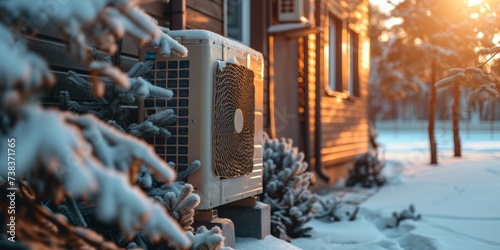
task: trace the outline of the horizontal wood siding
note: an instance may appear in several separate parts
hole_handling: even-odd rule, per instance
[[[186,0],[186,9],[187,13],[186,20],[188,29],[202,29],[211,31],[218,34],[223,35],[224,31],[224,14],[223,1],[219,0]]]
[[[66,53],[66,46],[60,34],[55,30],[41,27],[35,36],[31,36],[27,37],[27,44],[30,50],[36,53],[40,56],[45,59],[55,76],[57,84],[52,88],[43,92],[42,96],[44,103],[51,106],[59,104],[59,91],[64,90],[69,91],[72,98],[77,99],[88,99],[89,97],[85,95],[79,90],[71,85],[64,83],[69,71],[75,71],[84,77],[88,77],[88,72],[85,66]],[[125,71],[129,70],[138,60],[138,52],[139,46],[136,41],[129,37],[123,38],[122,52],[121,69]],[[145,11],[158,21],[159,25],[168,27],[168,21],[164,15],[167,5],[159,2],[154,2],[141,6]]]
[[[250,21],[251,19],[250,32],[251,35],[250,40],[250,47],[262,53],[264,58],[264,127],[265,131],[269,132],[270,127],[269,96],[269,84],[270,79],[269,72],[270,61],[269,50],[269,40],[267,32],[267,29],[270,24],[269,15],[263,15],[263,13],[268,13],[269,9],[269,2],[265,1],[250,1]]]
[[[311,166],[315,166],[316,162],[320,160],[321,156],[317,156],[314,152],[315,152],[316,138],[315,134],[316,126],[315,128],[316,120],[316,90],[318,83],[315,75],[316,73],[316,51],[315,47],[316,37],[310,37],[304,39],[304,46],[305,50],[310,52],[304,54],[305,61],[304,64],[306,66],[305,70],[307,79],[305,79],[307,83],[308,89],[308,94],[307,98],[309,113],[309,118],[305,118],[309,120],[309,144],[311,155],[309,162]]]
[[[341,1],[325,0],[324,5],[321,22],[326,29],[326,23],[330,14],[333,14],[343,19],[347,24],[346,26],[356,31],[359,35],[360,42],[359,51],[360,96],[351,98],[346,100],[327,95],[325,91],[322,97],[320,110],[321,116],[322,147],[321,152],[323,165],[327,167],[339,165],[343,162],[351,160],[357,155],[367,152],[369,148],[369,137],[368,133],[369,129],[368,114],[368,95],[369,85],[368,81],[369,71],[367,64],[369,66],[368,57],[364,56],[369,48],[362,45],[368,42],[367,35],[368,1],[364,0]],[[322,77],[328,73],[326,68],[320,67]],[[327,84],[326,80],[322,78],[322,88]],[[322,41],[328,42],[328,38],[323,37]],[[322,50],[322,58],[324,54]]]

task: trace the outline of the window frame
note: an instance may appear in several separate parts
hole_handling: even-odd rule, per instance
[[[328,96],[340,96],[344,95],[343,90],[345,89],[344,84],[345,71],[344,68],[345,58],[343,46],[345,37],[344,32],[344,21],[338,16],[333,13],[329,13],[325,21],[326,27],[324,36],[328,45],[325,49],[324,54],[325,60],[325,74],[324,72],[325,82],[324,87]],[[336,29],[332,29],[332,24],[335,24]],[[334,56],[333,64],[331,63]],[[340,67],[336,66],[340,65]],[[334,72],[334,74],[330,73]]]
[[[348,23],[338,15],[332,12],[329,12],[326,19],[324,33],[325,42],[328,43],[328,47],[325,46],[324,51],[324,87],[326,96],[344,99],[348,99],[353,100],[360,97],[360,73],[359,75],[360,59],[359,57],[361,52],[360,48],[360,35],[353,25]],[[332,67],[331,61],[332,55],[332,46],[336,44],[335,50],[336,54],[340,54],[340,57],[335,57],[335,65],[340,65],[340,67],[335,67],[335,76],[336,80],[332,81],[331,77]],[[331,24],[335,21],[341,28],[341,30],[336,30],[336,42],[332,45],[331,40],[331,31],[332,33]],[[342,37],[338,37],[339,33]]]
[[[348,27],[348,33],[349,44],[348,48],[349,52],[349,71],[347,84],[346,89],[349,93],[349,97],[360,97],[360,79],[359,70],[360,62],[359,58],[360,50],[360,36],[358,32],[351,27]]]
[[[233,0],[238,3],[236,7],[240,8],[240,13],[241,13],[240,17],[241,29],[241,40],[237,38],[231,37],[229,35],[229,28],[228,11],[229,7],[228,5],[230,0],[224,0],[224,36],[239,42],[245,45],[250,46],[250,33],[251,25],[250,18],[251,14],[250,12],[251,8],[250,4],[250,0]]]

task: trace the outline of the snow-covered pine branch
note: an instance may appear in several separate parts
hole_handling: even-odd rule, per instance
[[[35,106],[26,106],[19,115],[17,123],[10,133],[0,135],[1,139],[16,138],[16,150],[23,152],[23,156],[17,159],[16,169],[18,178],[24,178],[28,180],[29,184],[37,187],[36,192],[40,195],[53,195],[56,204],[60,201],[63,193],[67,193],[74,197],[86,197],[91,201],[97,202],[99,218],[108,221],[117,220],[122,227],[123,232],[128,235],[132,235],[139,229],[154,240],[165,239],[171,239],[180,246],[187,247],[190,243],[174,220],[166,214],[164,209],[141,193],[140,189],[130,186],[125,171],[138,161],[142,161],[161,179],[166,183],[172,182],[175,178],[175,173],[162,160],[157,157],[148,145],[130,136],[120,132],[89,115],[79,117],[69,113],[64,113],[48,110],[44,110]],[[53,183],[45,183],[46,176],[55,176],[62,181],[63,190],[53,189]],[[2,160],[7,158],[5,144],[0,146]],[[7,168],[0,170],[1,177],[7,177]]]
[[[5,0],[0,2],[0,12],[5,24],[0,26],[0,36],[5,37],[0,44],[0,51],[4,58],[9,58],[13,60],[2,60],[1,75],[8,75],[9,79],[2,81],[2,85],[11,86],[15,84],[23,84],[24,89],[28,89],[34,83],[39,84],[50,83],[54,80],[45,62],[27,50],[23,44],[14,42],[15,40],[7,26],[24,22],[33,28],[44,26],[56,32],[60,32],[67,44],[69,54],[85,65],[89,69],[95,92],[103,95],[103,87],[100,76],[110,77],[119,86],[126,88],[130,85],[127,75],[106,61],[94,61],[88,56],[93,49],[87,41],[92,41],[99,49],[109,54],[113,54],[117,49],[116,42],[126,35],[133,37],[140,45],[150,41],[154,46],[159,47],[162,54],[168,56],[173,53],[183,56],[187,55],[187,49],[160,30],[155,21],[136,5],[139,1],[119,0],[58,1],[50,2],[56,7],[48,14],[44,4],[34,4],[29,0]],[[38,17],[45,14],[43,22],[33,23],[33,17]],[[15,69],[13,73],[6,73],[10,69]],[[28,74],[23,74],[29,69]]]
[[[308,188],[313,177],[311,173],[307,171],[308,165],[304,160],[304,154],[298,152],[298,149],[293,147],[293,141],[290,139],[271,139],[265,134],[264,151],[263,159],[264,163],[263,182],[264,189],[262,201],[270,205],[272,217],[271,220],[271,233],[275,236],[285,240],[298,237],[307,236],[310,229],[302,226],[313,218],[313,206],[319,197],[311,193]]]
[[[155,198],[159,203],[163,205],[174,218],[176,218],[181,227],[186,231],[194,231],[191,226],[194,221],[194,210],[198,205],[200,201],[200,197],[194,193],[194,190],[192,186],[179,179],[171,185],[166,185],[162,182],[157,180],[152,177],[150,171],[146,168],[142,166],[138,174],[137,182],[142,189],[145,190],[148,195]],[[199,161],[193,161],[187,169],[179,174],[178,178],[182,176],[185,178],[190,174],[198,169],[201,165]],[[176,167],[171,163],[168,164],[172,167]]]
[[[49,87],[53,85],[55,80],[54,76],[51,74],[48,66],[42,58],[28,50],[24,42],[14,35],[6,25],[0,22],[0,48],[0,55],[2,55],[2,60],[0,60],[0,108],[3,110],[14,110],[25,102],[27,97],[38,89],[45,87]],[[3,3],[3,0],[0,4],[0,10]]]
[[[189,249],[194,250],[202,249],[211,250],[231,250],[231,247],[224,247],[224,237],[222,236],[222,232],[220,228],[216,226],[209,230],[204,226],[200,226],[197,230],[195,236],[190,232],[187,233],[188,237],[192,239],[193,243],[192,247]]]
[[[476,53],[479,55],[486,55],[500,53],[500,46],[493,46],[495,47],[487,48],[483,48],[479,49]]]
[[[473,89],[467,96],[467,102],[471,104],[477,101],[483,101],[494,98],[500,98],[500,86],[499,81],[492,74],[488,74],[484,72],[481,68],[477,67],[468,67],[466,68],[453,68],[448,71],[449,76],[438,81],[434,85],[439,89],[444,89],[454,85],[459,81],[463,81],[463,85],[470,87]],[[500,52],[500,50],[492,50],[496,53]],[[484,50],[490,52],[490,50]]]
[[[82,77],[75,80],[83,90],[92,90],[102,96],[106,88],[102,80],[110,81],[119,88],[127,89],[131,84],[133,95],[146,96],[171,97],[172,93],[163,91],[139,78],[131,83],[128,75],[114,66],[106,55],[92,56],[95,46],[109,55],[117,51],[117,42],[126,35],[133,37],[140,44],[149,42],[158,47],[164,56],[175,53],[185,57],[187,49],[161,31],[156,22],[137,6],[138,1],[126,0],[47,1],[36,5],[30,0],[0,0],[0,37],[0,54],[4,57],[0,64],[0,109],[3,114],[1,139],[16,138],[16,149],[24,154],[16,160],[16,178],[25,180],[34,190],[33,197],[37,202],[50,197],[57,206],[66,196],[86,198],[89,202],[97,204],[97,217],[105,221],[117,221],[126,236],[134,235],[139,229],[154,241],[161,239],[183,248],[189,247],[191,243],[176,222],[165,213],[165,209],[143,194],[139,188],[130,185],[130,177],[141,162],[153,170],[157,178],[169,184],[175,179],[175,172],[153,153],[149,145],[119,131],[89,115],[83,116],[41,108],[34,94],[42,88],[53,86],[55,79],[44,60],[28,50],[20,31],[24,24],[34,31],[40,28],[61,35],[67,46],[69,54],[89,69],[91,86]],[[6,144],[0,147],[1,160],[7,157]],[[4,181],[7,176],[7,168],[1,168],[0,175]],[[25,240],[40,240],[29,236]],[[70,98],[62,98],[69,104]]]
[[[435,86],[439,89],[446,88],[451,86],[457,82],[457,81],[465,78],[466,77],[465,73],[461,72],[458,73],[453,75],[451,75],[449,76],[437,82],[436,82]]]
[[[110,110],[104,107],[109,107],[109,103],[107,101],[100,99],[94,102],[77,102],[72,100],[69,94],[69,92],[65,91],[60,91],[59,99],[61,104],[61,108],[66,110],[70,110],[75,113],[78,114],[91,113],[95,115],[100,118],[104,118],[110,114]]]
[[[152,85],[151,83],[140,76],[145,74],[153,67],[153,63],[149,62],[138,62],[127,72],[131,85],[129,89],[123,89],[116,86],[111,79],[104,79],[106,92],[103,97],[91,102],[80,102],[72,101],[67,91],[60,91],[60,97],[62,108],[67,109],[80,114],[87,113],[91,113],[122,131],[129,133],[138,137],[144,137],[148,135],[162,135],[169,137],[170,133],[166,128],[167,125],[174,124],[177,118],[173,110],[169,109],[158,112],[152,115],[145,121],[139,124],[134,123],[130,124],[124,117],[127,113],[121,103],[132,104],[136,104],[137,99],[152,98],[170,99],[173,95],[172,91]],[[83,92],[90,95],[91,83],[74,72],[70,71],[66,80],[66,82],[75,86]]]
[[[173,185],[171,190],[167,191],[163,196],[155,196],[156,200],[162,204],[173,217],[178,221],[180,225],[183,230],[188,231],[194,231],[191,225],[194,221],[194,208],[198,206],[200,202],[200,197],[194,193],[194,189],[192,185],[188,184],[181,185]]]

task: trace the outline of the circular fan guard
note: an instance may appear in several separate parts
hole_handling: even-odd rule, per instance
[[[241,66],[232,63],[226,62],[225,67],[221,68],[217,67],[214,82],[213,143],[214,165],[214,171],[217,176],[224,178],[228,178],[246,175],[252,172],[253,166],[254,140],[254,130],[255,88],[253,82],[254,76],[253,71]],[[235,111],[240,109],[243,114],[243,127],[240,133],[237,132],[235,126],[235,114],[240,113]]]

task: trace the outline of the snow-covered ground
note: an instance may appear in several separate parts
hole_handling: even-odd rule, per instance
[[[437,131],[439,166],[429,166],[428,140],[425,131],[406,131],[399,130],[397,134],[391,131],[379,131],[379,141],[385,144],[385,158],[387,162],[385,171],[389,178],[390,184],[383,187],[366,201],[362,203],[358,218],[352,222],[339,222],[333,223],[316,220],[309,222],[306,226],[313,227],[312,237],[294,239],[291,244],[302,249],[409,249],[442,249],[465,250],[476,249],[487,250],[500,249],[500,130],[493,138],[489,131],[471,131],[462,135],[463,158],[454,158],[451,132]],[[409,204],[415,204],[416,212],[422,214],[422,219],[418,221],[404,220],[398,228],[387,228],[387,225],[393,225],[392,213],[408,208]],[[245,241],[241,238],[236,245],[236,249],[268,249],[256,244],[260,241]],[[281,244],[281,249],[295,249],[291,245]],[[274,240],[265,239],[276,244]],[[277,249],[275,244],[272,249]]]

